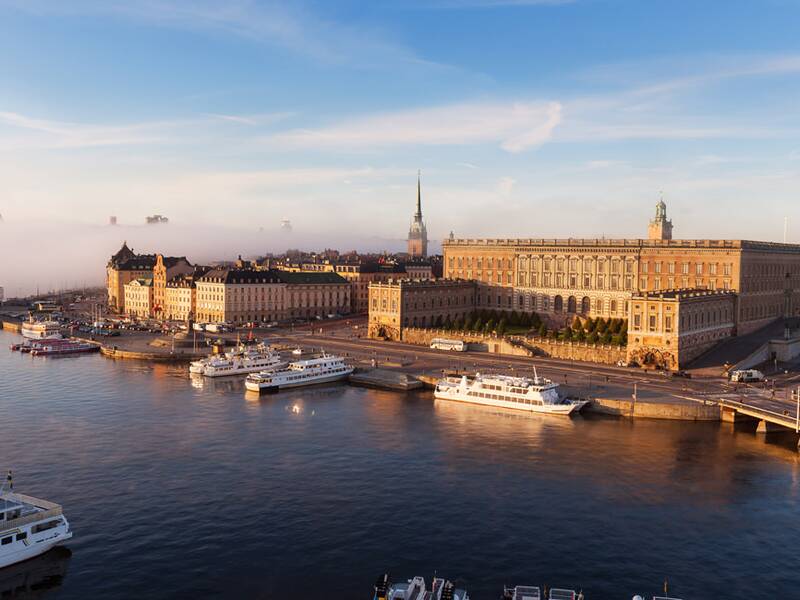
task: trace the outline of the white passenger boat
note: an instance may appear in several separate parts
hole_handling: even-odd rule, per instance
[[[352,367],[346,364],[342,358],[327,354],[322,357],[292,362],[284,369],[267,370],[248,376],[245,383],[246,390],[261,392],[272,392],[281,389],[290,388],[337,381],[347,378],[353,371]]]
[[[61,328],[60,324],[55,321],[36,321],[32,319],[21,324],[21,335],[26,338],[31,339],[58,339],[62,337]]]
[[[35,557],[72,538],[70,527],[60,505],[47,501],[20,494],[0,490],[0,568],[5,567]]]
[[[278,353],[268,346],[261,344],[253,347],[239,346],[234,350],[220,355],[211,355],[205,359],[192,362],[189,367],[190,373],[200,374],[210,377],[217,377],[259,372],[263,370],[278,369],[286,366],[288,362],[282,359]]]
[[[419,576],[402,583],[390,583],[388,573],[377,580],[374,589],[373,600],[470,600],[466,590],[456,588],[454,584],[441,578],[434,578],[431,585],[431,589],[427,589],[424,578]]]
[[[516,377],[501,375],[477,375],[473,378],[465,376],[451,376],[440,380],[435,389],[434,396],[438,399],[451,400],[538,413],[568,415],[583,408],[587,401],[565,399],[560,397],[557,384],[547,379],[539,377],[534,370],[534,378]]]

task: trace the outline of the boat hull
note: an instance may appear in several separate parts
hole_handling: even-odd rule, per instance
[[[0,568],[2,568],[28,560],[45,553],[55,547],[65,543],[72,538],[72,532],[68,531],[49,539],[33,543],[13,551],[6,554],[0,554]]]
[[[38,340],[59,339],[62,337],[60,333],[52,333],[46,334],[40,331],[30,330],[23,327],[21,330],[21,335],[28,339]]]
[[[315,378],[304,381],[289,382],[275,385],[277,384],[264,385],[257,383],[246,381],[245,386],[247,390],[260,393],[275,393],[281,390],[292,388],[309,386],[335,382],[345,380],[352,373],[352,369],[344,372]]]

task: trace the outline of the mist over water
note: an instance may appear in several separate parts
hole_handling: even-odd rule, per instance
[[[294,249],[318,251],[333,247],[341,251],[356,250],[362,252],[397,252],[405,249],[405,241],[400,239],[386,239],[350,231],[336,231],[333,227],[327,233],[233,228],[218,226],[188,226],[179,224],[102,226],[31,221],[0,223],[0,286],[4,287],[6,298],[60,289],[104,285],[106,264],[110,256],[118,250],[124,241],[137,253],[147,254],[160,252],[172,256],[186,256],[190,262],[204,264],[214,261],[234,260],[240,255],[247,258]]]

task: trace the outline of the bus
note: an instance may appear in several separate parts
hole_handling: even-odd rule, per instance
[[[435,338],[431,341],[430,348],[435,349],[452,351],[463,352],[467,349],[465,342],[458,340],[453,340],[441,338]]]

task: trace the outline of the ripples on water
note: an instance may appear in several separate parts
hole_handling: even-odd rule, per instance
[[[505,582],[583,588],[588,600],[629,598],[636,592],[654,595],[668,576],[672,595],[689,599],[793,597],[800,586],[800,566],[792,554],[798,537],[798,460],[792,450],[713,424],[536,417],[432,400],[428,393],[406,395],[340,386],[311,388],[258,398],[245,392],[242,380],[190,380],[182,368],[111,360],[98,356],[44,359],[5,350],[16,337],[0,332],[0,468],[14,467],[18,490],[62,502],[76,534],[68,549],[0,572],[0,593],[11,580],[44,581],[34,593],[18,583],[15,597],[122,598],[228,597],[233,598],[368,598],[375,578],[387,568],[397,579],[415,574],[458,577],[476,600],[495,600]]]

